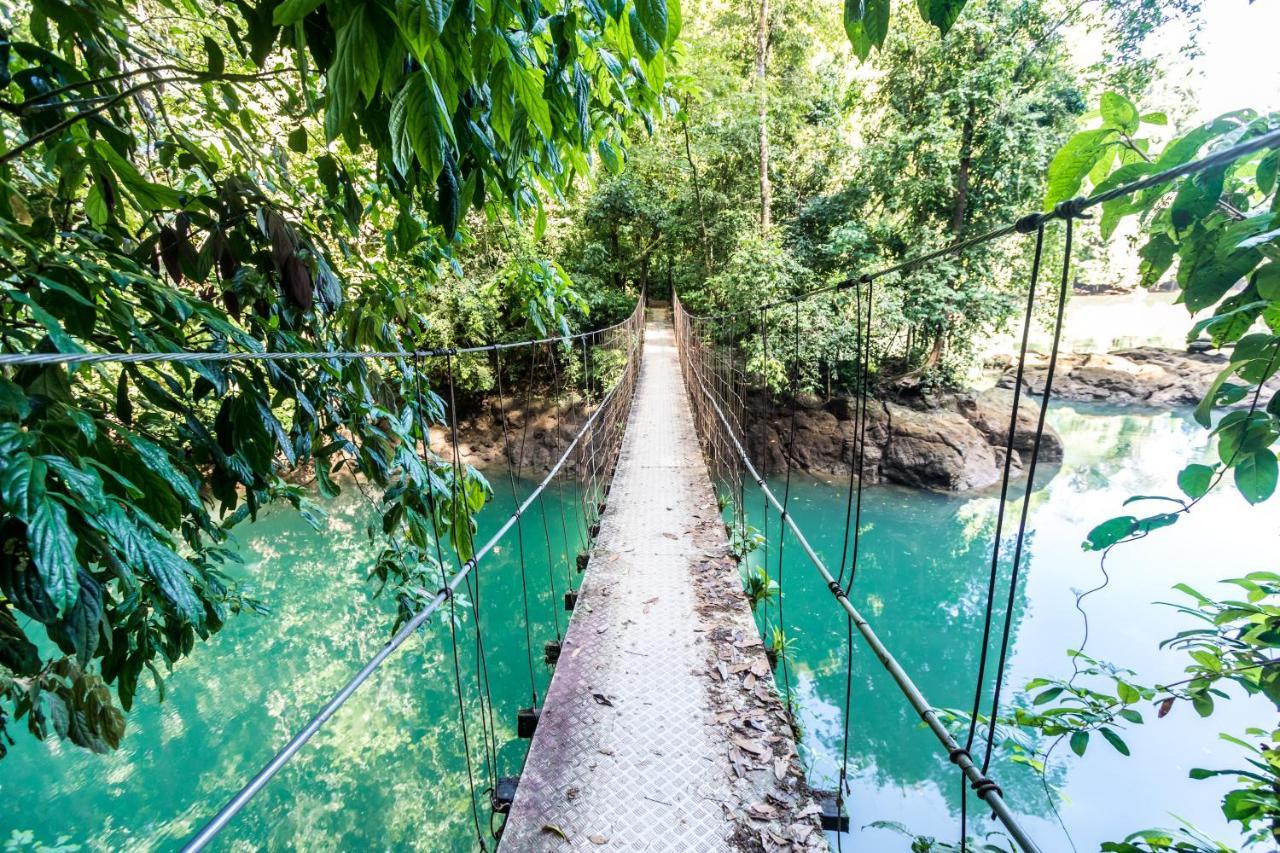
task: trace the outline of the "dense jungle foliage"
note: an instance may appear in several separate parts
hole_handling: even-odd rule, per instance
[[[627,315],[639,293],[678,293],[698,313],[757,305],[937,248],[1081,193],[1104,190],[1276,129],[1280,118],[1243,110],[1191,128],[1181,104],[1143,112],[1161,72],[1144,47],[1171,19],[1196,20],[1196,0],[969,0],[798,2],[794,0],[240,0],[220,4],[178,0],[25,0],[0,9],[0,352],[404,351],[404,359],[0,367],[0,757],[14,725],[100,752],[119,747],[134,700],[163,696],[165,671],[238,612],[266,609],[240,592],[226,570],[228,531],[273,500],[322,511],[288,474],[312,466],[321,498],[354,480],[374,493],[383,517],[375,555],[405,618],[439,571],[431,545],[440,535],[464,558],[489,484],[478,474],[417,450],[429,425],[445,420],[444,361],[409,358],[409,351],[509,341],[606,325]],[[1275,152],[1268,151],[1116,201],[1077,234],[1081,276],[1106,274],[1095,259],[1126,217],[1137,224],[1144,286],[1172,276],[1200,334],[1230,351],[1230,363],[1195,416],[1217,436],[1220,465],[1187,467],[1161,514],[1112,518],[1089,533],[1085,547],[1104,552],[1176,522],[1225,477],[1255,504],[1274,495],[1280,400],[1261,395],[1280,362],[1280,263]],[[1280,628],[1277,579],[1261,566],[1236,570],[1239,601],[1184,588],[1184,611],[1207,626],[1168,640],[1191,661],[1185,681],[1161,686],[1079,653],[1076,679],[1038,679],[998,723],[1002,748],[1043,770],[1061,741],[1082,758],[1093,734],[1125,753],[1121,730],[1186,702],[1204,717],[1233,689],[1280,703],[1274,666]],[[963,383],[979,343],[1019,312],[1030,243],[998,242],[916,271],[877,293],[873,364],[879,386],[893,392]],[[791,360],[764,361],[744,316],[720,326],[777,388],[794,371],[802,391],[847,391],[853,378],[829,367],[851,350],[851,326],[825,302],[802,305],[803,346]],[[1222,809],[1261,850],[1280,833],[1278,741],[1272,726],[1237,735],[1243,766],[1195,773],[1238,780]],[[1188,829],[1140,832],[1108,850],[1221,850],[1219,843]],[[459,393],[478,397],[494,389],[493,365],[482,355],[448,359]]]

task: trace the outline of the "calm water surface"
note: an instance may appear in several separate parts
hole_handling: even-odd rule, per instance
[[[0,841],[18,849],[63,843],[90,849],[172,849],[199,827],[388,637],[395,604],[370,596],[365,577],[375,552],[363,532],[371,511],[354,496],[334,501],[319,532],[288,509],[275,510],[239,532],[246,582],[274,611],[273,617],[241,616],[171,674],[165,703],[141,688],[121,751],[100,757],[22,736],[0,767]],[[224,833],[220,849],[471,849],[474,840],[446,623],[437,622],[389,661]],[[1052,418],[1068,444],[1065,466],[1033,498],[1026,578],[1015,607],[1009,684],[1071,671],[1065,650],[1079,643],[1083,626],[1072,593],[1101,581],[1097,558],[1078,547],[1090,525],[1115,513],[1129,494],[1170,492],[1180,465],[1205,453],[1205,434],[1182,416],[1126,414],[1058,406]],[[864,500],[864,555],[853,598],[935,705],[960,708],[971,700],[995,504],[992,496],[946,497],[885,487],[869,490]],[[1136,669],[1146,681],[1175,680],[1182,664],[1156,644],[1187,624],[1170,609],[1150,603],[1177,597],[1169,588],[1180,580],[1207,587],[1219,578],[1275,566],[1277,508],[1251,509],[1226,492],[1205,500],[1189,519],[1109,558],[1110,586],[1089,598],[1090,654]],[[1174,824],[1173,813],[1230,839],[1216,804],[1224,783],[1186,779],[1190,767],[1223,765],[1232,755],[1216,734],[1270,722],[1266,705],[1234,700],[1205,722],[1184,708],[1129,735],[1130,759],[1096,742],[1084,762],[1063,760],[1050,774],[1064,794],[1059,809],[1081,851],[1142,826]],[[887,831],[860,828],[876,820],[897,820],[948,840],[956,834],[957,776],[878,664],[857,647],[850,752],[855,850],[900,850],[907,844]],[[811,778],[819,784],[833,780],[841,747],[844,623],[817,575],[793,546],[784,563],[787,626],[797,643],[792,677],[800,698]],[[480,611],[498,733],[498,771],[515,774],[525,745],[515,737],[515,712],[531,698],[518,553],[513,535],[481,572]],[[537,690],[544,691],[548,673],[538,651],[565,621],[560,600],[580,538],[571,513],[562,533],[558,494],[547,502],[556,600],[547,589],[548,556],[538,515],[524,520]],[[792,484],[792,509],[818,549],[837,564],[843,520],[844,484],[799,479]],[[1038,778],[1024,767],[997,766],[993,772],[1046,851],[1071,849],[1049,809]],[[481,517],[481,535],[500,524],[513,506],[504,481],[494,480],[498,495]],[[463,678],[474,697],[475,650],[469,614],[459,635]],[[479,734],[472,712],[469,732],[480,776]],[[760,525],[759,500],[747,502]]]

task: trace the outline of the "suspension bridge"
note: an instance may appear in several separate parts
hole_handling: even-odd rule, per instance
[[[960,777],[960,848],[966,845],[969,796],[976,796],[1019,850],[1039,850],[989,773],[1010,641],[1009,632],[1040,438],[1043,433],[1072,261],[1072,223],[1104,202],[1280,144],[1274,131],[1203,158],[877,270],[773,302],[710,316],[691,315],[676,297],[670,308],[638,304],[629,318],[613,326],[577,335],[466,348],[400,352],[6,353],[0,367],[301,360],[322,366],[363,359],[398,377],[413,445],[400,477],[443,483],[428,490],[428,566],[438,574],[438,586],[412,589],[402,623],[392,637],[184,846],[191,852],[208,846],[383,663],[436,614],[446,610],[453,668],[437,675],[454,681],[476,847],[515,850],[597,849],[817,850],[844,843],[855,635],[871,649]],[[1016,382],[1007,439],[971,715],[959,731],[949,727],[850,598],[857,575],[875,284],[982,244],[1005,239],[1032,240]],[[834,570],[812,546],[790,509],[793,453],[783,447],[784,471],[764,469],[772,455],[748,418],[747,396],[771,385],[761,373],[770,356],[784,364],[793,399],[802,355],[799,305],[814,299],[851,326],[855,398],[843,546]],[[833,791],[813,790],[800,761],[787,657],[764,643],[739,576],[740,543],[749,537],[744,505],[761,499],[778,521],[763,531],[763,567],[781,583],[785,548],[799,548],[833,596],[832,615],[846,624],[843,758]],[[439,519],[457,511],[465,484],[455,394],[456,371],[464,358],[485,359],[496,377],[495,410],[515,511],[477,548],[464,524],[443,531]],[[1016,521],[1008,589],[997,589],[1024,360],[1051,225],[1064,229],[1060,266],[1047,296],[1053,306],[1053,342]],[[569,626],[540,650],[553,675],[544,697],[538,695],[529,604],[525,551],[546,543],[557,521],[567,544],[572,526],[588,544],[545,580],[555,598],[563,591]],[[496,722],[484,650],[483,619],[524,619],[531,700],[515,721]],[[512,541],[519,556],[524,613],[486,613],[480,589],[487,560],[500,543]],[[553,451],[540,481],[521,496],[534,389],[553,403]],[[446,396],[446,447],[433,449],[423,401],[431,384]],[[531,743],[517,775],[500,773],[498,738],[513,728]],[[579,499],[556,519],[544,499],[571,479]],[[477,655],[474,671],[464,673],[458,653],[469,626]],[[762,358],[752,364],[737,344],[757,334]],[[784,597],[779,597],[777,619],[785,634]],[[996,629],[1000,601],[1006,608],[1003,633]]]

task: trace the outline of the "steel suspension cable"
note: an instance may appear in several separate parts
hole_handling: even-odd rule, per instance
[[[481,705],[480,713],[482,742],[491,785],[496,785],[497,767],[496,727],[494,723],[486,654],[484,650],[481,626],[480,571],[466,575],[464,583],[472,603],[477,665],[475,674]],[[469,498],[465,493],[465,483],[459,443],[453,355],[446,358],[450,416],[450,437],[452,448],[451,523],[457,525],[459,503],[470,509]],[[468,554],[473,552],[475,545],[470,513],[467,512],[463,530]],[[452,549],[457,570],[461,569],[461,557],[456,547]]]
[[[1005,443],[1005,452],[995,526],[982,633],[972,706],[966,734],[965,750],[973,750],[982,700],[988,658],[1004,520],[1006,512],[1024,374],[1033,312],[1041,267],[1044,237],[1044,225],[1040,224],[1036,229],[1036,239],[1020,339],[1009,425]],[[967,786],[961,777],[961,848],[967,847]],[[983,761],[983,771],[987,770],[987,762]]]
[[[531,697],[531,707],[538,708],[538,695],[532,649],[532,626],[530,614],[525,551],[522,519],[516,518],[516,534],[520,572],[525,634]],[[495,374],[499,411],[504,444],[504,452],[507,462],[508,478],[513,505],[518,504],[517,486],[507,419],[506,403],[503,389],[501,352],[496,354],[496,365]]]
[[[1065,225],[1065,237],[1062,272],[1059,288],[1054,327],[1054,333],[1027,474],[1016,540],[999,658],[997,664],[987,741],[982,767],[985,774],[991,760],[996,720],[998,712],[1012,625],[1012,618],[1027,523],[1040,447],[1044,432],[1059,349],[1072,257],[1073,220],[1067,219]]]
[[[478,845],[483,851],[486,847],[480,823],[466,712],[466,705],[462,683],[457,640],[457,618],[455,596],[451,591],[447,597],[449,604],[449,623],[453,670],[467,775],[470,803]],[[428,478],[427,489],[428,509],[432,522],[434,548],[443,588],[448,588],[439,523],[439,514],[433,485]],[[424,453],[430,453],[430,433],[425,424],[420,424]],[[420,399],[419,370],[415,370],[415,394],[419,399],[417,410],[421,412]],[[450,411],[451,422],[455,418],[452,405]],[[456,483],[456,470],[452,478]],[[415,366],[420,362],[415,357]]]
[[[786,645],[789,641],[786,632],[784,612],[784,555],[792,474],[797,417],[798,378],[800,369],[799,341],[800,314],[798,301],[795,305],[792,361],[791,365],[790,400],[791,413],[788,439],[786,447],[784,493],[781,511],[777,563],[778,587],[778,647],[776,651],[783,673],[786,708],[789,716],[794,715],[794,707]],[[732,430],[726,423],[726,429]]]

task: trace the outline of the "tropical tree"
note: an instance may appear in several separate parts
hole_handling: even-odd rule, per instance
[[[288,0],[228,4],[33,0],[13,6],[0,23],[0,347],[4,354],[410,351],[432,341],[436,283],[461,252],[468,216],[524,222],[540,235],[549,201],[563,198],[601,159],[619,159],[632,122],[658,120],[667,61],[681,24],[676,2],[505,3]],[[290,469],[313,464],[321,495],[334,495],[343,469],[384,490],[377,565],[400,599],[402,617],[419,604],[415,590],[439,574],[429,544],[438,534],[469,554],[473,514],[488,497],[483,478],[416,451],[428,424],[444,417],[444,402],[430,390],[430,369],[407,357],[389,360],[156,361],[88,366],[34,365],[0,367],[0,723],[20,718],[37,738],[55,735],[96,751],[116,747],[145,669],[160,687],[166,669],[253,601],[241,596],[227,571],[227,530],[275,499],[308,509],[307,496],[281,476]],[[578,303],[553,264],[530,257],[501,287],[550,288],[556,295],[536,322],[555,329]],[[485,336],[524,335],[527,316],[522,310]]]

